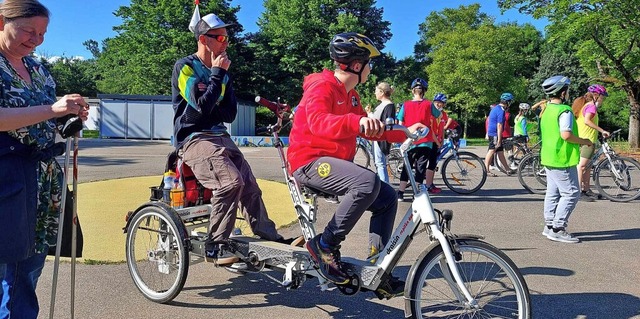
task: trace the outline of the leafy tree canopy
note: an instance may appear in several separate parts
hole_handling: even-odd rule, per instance
[[[106,39],[103,43],[102,51],[98,53],[95,41],[84,42],[94,55],[99,54],[98,67],[102,77],[98,82],[98,88],[102,93],[130,94],[167,95],[171,93],[170,82],[173,66],[178,58],[194,53],[197,49],[196,40],[188,27],[194,7],[193,2],[181,0],[132,0],[130,6],[121,6],[114,14],[122,19],[122,24],[113,28],[118,33],[115,37]],[[216,13],[223,21],[235,24],[228,28],[232,41],[236,42],[238,39],[235,35],[242,31],[242,26],[237,23],[236,13],[239,7],[231,7],[228,0],[213,0],[200,3],[201,14]],[[235,52],[230,48],[230,55],[233,62]]]
[[[88,60],[74,59],[66,57],[62,57],[52,62],[47,62],[44,58],[40,61],[45,65],[52,75],[56,82],[56,94],[60,96],[67,94],[76,93],[86,97],[95,97],[97,93],[96,81],[97,75],[95,68],[96,60]]]
[[[581,64],[594,83],[598,82],[622,89],[627,95],[630,107],[629,130],[629,138],[630,146],[636,148],[640,146],[640,75],[640,15],[638,11],[640,1],[636,0],[577,1],[571,0],[498,0],[499,7],[504,10],[513,8],[517,8],[521,12],[532,14],[535,18],[546,17],[553,23],[548,27],[549,42],[571,42]],[[580,41],[567,41],[576,38]]]
[[[472,118],[482,118],[489,105],[498,102],[501,92],[512,92],[516,97],[516,101],[525,101],[529,98],[526,92],[527,80],[532,75],[539,58],[539,49],[542,42],[541,34],[531,25],[502,24],[494,25],[493,20],[480,13],[478,4],[467,7],[462,6],[457,10],[448,8],[442,12],[432,13],[421,27],[427,37],[420,40],[431,50],[427,53],[430,63],[426,69],[430,84],[428,96],[432,96],[439,91],[447,94],[450,102],[460,108],[465,117],[465,121]],[[457,21],[443,27],[443,21]]]
[[[264,92],[272,92],[292,104],[297,103],[302,95],[302,83],[304,76],[319,71],[323,68],[332,68],[328,50],[328,45],[333,35],[344,32],[359,32],[368,36],[381,51],[384,47],[384,43],[391,37],[389,22],[382,19],[383,9],[375,7],[375,0],[265,0],[263,13],[258,23],[260,30],[257,34],[252,35],[250,47],[254,52],[255,57],[251,90],[255,95]],[[373,94],[372,90],[360,88],[364,95]]]

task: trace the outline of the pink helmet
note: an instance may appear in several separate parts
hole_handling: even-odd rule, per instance
[[[589,92],[598,94],[604,96],[608,96],[608,94],[605,87],[599,84],[596,84],[589,86],[588,89]]]

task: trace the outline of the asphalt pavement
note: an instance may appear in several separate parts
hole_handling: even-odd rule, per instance
[[[528,194],[520,185],[516,177],[489,177],[483,189],[472,195],[462,196],[447,190],[438,173],[435,180],[443,189],[442,193],[431,197],[435,208],[454,210],[452,232],[484,235],[486,241],[502,249],[520,268],[530,289],[533,305],[533,318],[556,318],[605,319],[640,318],[640,201],[617,203],[601,200],[592,203],[580,202],[571,217],[569,231],[581,239],[579,244],[554,243],[541,235],[543,199],[540,195]],[[202,263],[190,267],[187,282],[181,293],[169,304],[157,304],[146,299],[135,287],[125,264],[93,265],[77,264],[76,269],[75,318],[349,318],[403,318],[403,298],[381,301],[371,293],[360,293],[353,296],[343,296],[337,290],[321,291],[313,280],[309,280],[300,289],[288,291],[262,274],[239,275]],[[80,140],[79,182],[127,177],[157,175],[162,173],[165,158],[172,147],[164,141],[108,140]],[[280,161],[275,148],[241,148],[258,179],[283,181]],[[342,255],[365,258],[369,215],[365,214],[342,247]],[[66,263],[60,269],[55,318],[70,318],[70,264]],[[48,318],[53,262],[47,262],[38,286],[42,318]],[[429,243],[425,235],[415,240],[402,258],[395,274],[404,275],[420,253]],[[321,231],[332,214],[333,204],[321,202],[316,229]],[[300,234],[295,226],[281,230],[285,237]],[[410,203],[399,203],[398,220],[409,207]],[[472,147],[468,148],[483,157],[486,148]],[[281,273],[269,272],[278,278]],[[82,223],[92,222],[81,217]]]

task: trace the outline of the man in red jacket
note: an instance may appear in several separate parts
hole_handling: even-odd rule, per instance
[[[394,189],[388,184],[381,182],[376,173],[353,163],[356,150],[356,137],[360,135],[370,139],[404,139],[404,133],[396,131],[384,132],[384,123],[377,119],[367,117],[355,88],[358,84],[366,82],[371,70],[370,60],[380,55],[379,51],[368,37],[355,33],[344,33],[334,36],[330,44],[330,55],[336,66],[334,71],[327,70],[306,76],[303,86],[304,92],[294,119],[293,127],[289,137],[290,144],[288,151],[289,170],[299,183],[330,194],[342,197],[335,214],[323,232],[307,243],[307,248],[323,276],[336,284],[348,283],[348,276],[343,268],[340,258],[340,244],[355,225],[366,209],[372,212],[369,244],[371,256],[375,256],[386,244],[391,236],[397,207],[397,198]],[[405,283],[389,274],[376,292],[379,296],[390,297],[402,294]]]

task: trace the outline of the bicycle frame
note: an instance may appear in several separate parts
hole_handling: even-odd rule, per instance
[[[377,261],[375,265],[384,270],[389,269],[393,269],[412,239],[408,237],[413,235],[421,224],[428,228],[429,232],[430,238],[438,241],[442,248],[445,256],[450,274],[444,274],[447,278],[452,289],[461,300],[460,292],[466,299],[469,305],[475,306],[477,303],[463,283],[461,276],[455,263],[455,258],[449,242],[441,229],[430,198],[426,190],[418,188],[414,175],[409,173],[409,179],[413,188],[421,191],[415,196],[411,207],[408,209],[397,228],[393,232],[391,239],[377,257]],[[407,152],[413,141],[420,139],[428,134],[428,129],[424,129],[419,135],[412,135],[404,142],[400,148],[405,167],[410,167]]]
[[[621,128],[611,133],[609,137],[600,139],[601,144],[592,157],[585,168],[585,170],[589,170],[595,167],[599,159],[603,154],[610,164],[613,164],[613,157],[617,155],[614,150],[609,146],[608,141],[610,139],[621,131]],[[618,169],[613,169],[612,172],[618,180],[622,178]],[[595,182],[595,174],[592,174],[592,178]],[[611,167],[616,167],[615,165],[611,165]]]
[[[460,300],[465,299],[470,307],[478,304],[465,286],[457,267],[451,245],[441,229],[434,208],[426,190],[421,190],[415,197],[413,202],[392,234],[391,238],[384,248],[376,255],[369,257],[362,266],[362,273],[367,273],[366,278],[361,278],[361,286],[370,289],[376,289],[381,282],[385,273],[390,273],[406,250],[418,228],[423,225],[428,229],[431,240],[435,239],[441,246],[446,257],[449,272],[445,275],[452,289]],[[274,145],[278,150],[283,172],[296,210],[301,228],[306,240],[313,238],[316,234],[314,225],[317,206],[317,194],[311,194],[311,203],[306,201],[300,186],[287,170],[287,162],[278,132],[282,126],[282,118],[279,112],[275,112],[278,116],[277,124],[269,125],[267,129],[274,138]],[[414,141],[424,137],[429,132],[428,128],[416,134],[410,133],[404,126],[396,125],[389,125],[392,129],[403,130],[408,138],[400,148],[405,166],[410,167],[407,152]],[[414,189],[418,189],[414,176],[409,174],[411,184]],[[453,140],[450,145],[453,150]],[[376,263],[371,263],[374,259]]]

